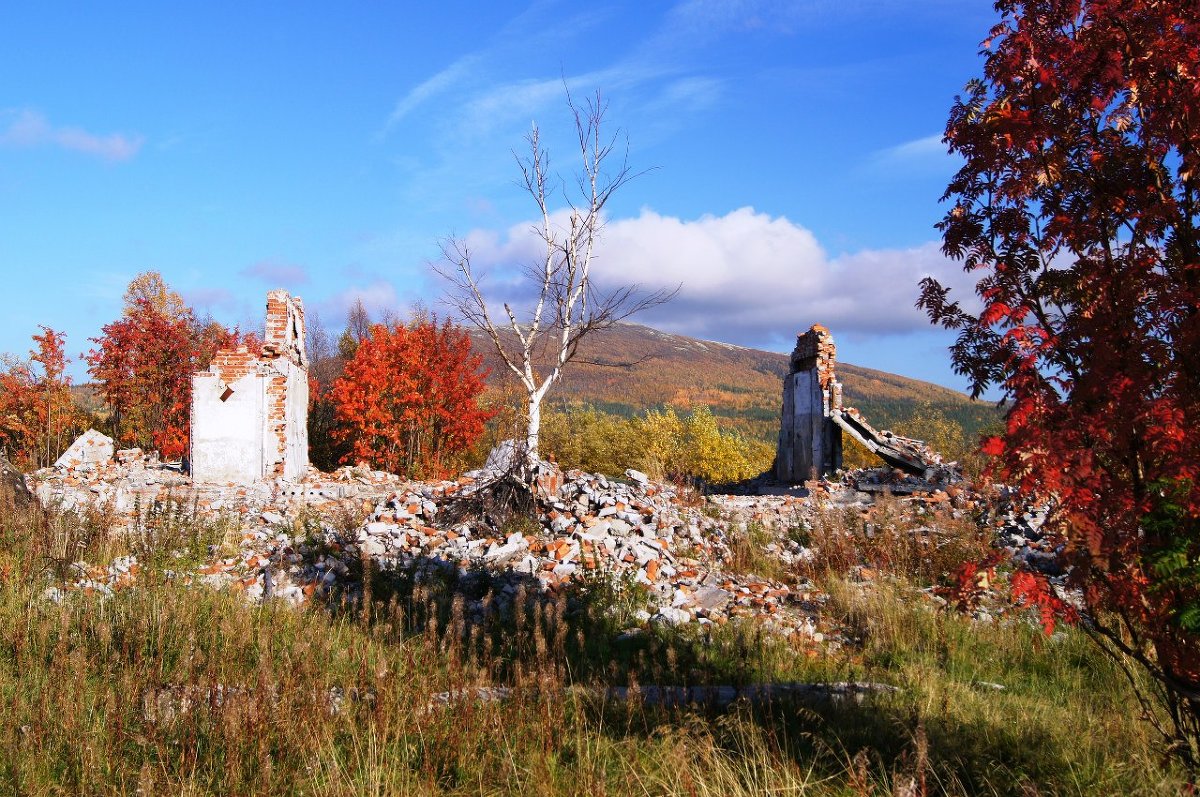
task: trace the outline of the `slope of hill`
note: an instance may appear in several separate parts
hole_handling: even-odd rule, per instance
[[[568,368],[561,384],[550,395],[551,407],[582,403],[607,412],[626,416],[667,405],[679,409],[706,403],[726,424],[756,438],[773,442],[778,430],[782,380],[788,369],[788,355],[666,333],[638,324],[622,323],[585,341],[578,358]],[[928,405],[962,426],[969,439],[999,416],[994,404],[975,401],[956,391],[924,381],[844,363],[837,364],[845,402],[858,408],[875,424],[884,429],[904,422]],[[490,380],[497,386],[513,380],[482,335],[475,335],[476,347],[492,370]]]

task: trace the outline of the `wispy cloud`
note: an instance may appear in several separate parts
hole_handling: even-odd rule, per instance
[[[877,153],[877,157],[883,160],[896,161],[904,161],[927,158],[933,156],[944,156],[948,154],[947,146],[943,141],[943,134],[935,133],[887,148]]]
[[[875,151],[868,156],[861,168],[872,173],[887,173],[908,174],[948,171],[959,158],[949,153],[941,133],[935,133]]]
[[[526,52],[543,42],[560,46],[561,42],[582,35],[610,12],[599,10],[563,15],[549,3],[537,2],[506,24],[486,47],[462,56],[407,91],[397,102],[385,123],[385,133],[421,106],[442,98],[450,100],[445,127],[481,134],[501,128],[501,122],[518,117],[527,123],[530,117],[561,98],[564,81],[572,90],[601,86],[609,93],[648,88],[647,112],[693,110],[709,106],[720,83],[704,75],[703,60],[694,58],[695,52],[712,40],[736,31],[765,26],[781,30],[797,13],[790,3],[773,0],[687,0],[672,7],[655,26],[636,39],[628,51],[617,54],[611,62],[588,71],[553,75],[506,76],[504,66],[516,50]],[[664,79],[675,81],[665,86],[657,85]]]
[[[385,125],[385,132],[426,101],[450,89],[472,74],[481,61],[481,55],[473,54],[461,58],[411,89],[397,102]]]
[[[124,161],[133,158],[141,148],[145,140],[143,136],[114,133],[105,135],[95,134],[78,127],[53,125],[43,114],[28,108],[0,112],[0,145],[19,148],[30,148],[42,146],[53,146],[94,156],[109,161]]]
[[[557,16],[553,1],[535,0],[525,10],[508,21],[496,34],[488,45],[475,52],[465,54],[407,91],[397,102],[385,123],[383,132],[386,133],[420,107],[445,94],[474,90],[486,94],[494,94],[503,87],[494,84],[496,62],[516,50],[529,52],[549,42],[555,42],[586,31],[609,12],[602,9],[575,11],[565,16]],[[539,78],[504,81],[511,89],[527,84],[544,82]],[[561,86],[561,77],[555,85]]]
[[[279,286],[288,287],[308,283],[310,279],[309,271],[303,266],[271,260],[263,260],[243,269],[240,273],[244,276],[254,277],[265,283]]]
[[[599,87],[613,102],[607,128],[612,133],[627,120],[637,120],[636,148],[654,147],[679,131],[700,124],[737,91],[729,80],[718,77],[712,56],[717,43],[733,38],[783,36],[842,7],[837,0],[686,0],[639,9],[634,18],[607,6],[579,12],[570,3],[537,1],[507,23],[480,47],[454,55],[446,65],[404,90],[386,118],[380,141],[417,141],[429,151],[414,152],[411,145],[395,157],[403,192],[426,208],[443,210],[461,205],[464,196],[490,196],[513,181],[509,152],[524,150],[520,139],[534,119],[543,122],[542,143],[564,164],[575,146],[562,112],[564,82],[577,99]],[[619,46],[602,51],[607,57],[581,65],[577,59],[556,64],[544,54],[594,51],[586,37],[610,35],[620,25]],[[898,0],[862,0],[878,4]]]

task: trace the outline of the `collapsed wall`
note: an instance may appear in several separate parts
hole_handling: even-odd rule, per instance
[[[798,336],[796,346],[791,356],[789,372],[784,380],[782,416],[775,463],[775,476],[779,481],[797,483],[830,473],[840,468],[842,463],[842,445],[840,428],[832,422],[833,410],[841,404],[841,387],[835,376],[836,346],[827,328],[815,324],[805,333]]]
[[[280,289],[267,294],[265,334],[261,354],[244,345],[218,351],[208,370],[192,375],[191,466],[193,482],[249,484],[263,479],[280,478],[294,481],[308,470],[307,412],[308,408],[308,362],[305,346],[304,314],[301,300]]]
[[[784,380],[781,424],[774,470],[776,479],[783,482],[797,483],[827,475],[842,467],[842,431],[846,433],[890,466],[930,480],[942,464],[941,457],[922,442],[876,429],[870,425],[859,411],[842,403],[842,387],[836,376],[836,346],[828,329],[818,324],[799,336],[790,360],[790,369]]]

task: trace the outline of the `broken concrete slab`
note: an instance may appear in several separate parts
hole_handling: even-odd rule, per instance
[[[842,385],[836,378],[836,346],[827,328],[817,324],[798,337],[790,362],[792,366],[784,380],[781,424],[773,472],[776,479],[785,483],[796,484],[830,475],[842,467],[842,431],[847,434],[892,467],[930,481],[956,478],[956,471],[943,465],[942,458],[922,441],[875,429],[857,409],[842,405]]]
[[[84,465],[94,465],[108,462],[113,458],[115,450],[113,439],[93,429],[89,429],[76,439],[54,464],[55,468],[72,469]]]

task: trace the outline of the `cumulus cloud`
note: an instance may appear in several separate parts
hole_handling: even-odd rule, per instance
[[[272,260],[262,260],[242,270],[242,275],[256,278],[265,283],[287,287],[307,283],[310,277],[306,267]]]
[[[593,272],[596,285],[603,289],[634,282],[649,290],[679,286],[679,294],[670,302],[634,319],[669,331],[745,345],[762,345],[785,338],[817,321],[841,333],[869,338],[930,329],[928,319],[915,306],[920,278],[930,275],[955,288],[953,296],[971,297],[970,281],[959,265],[943,257],[936,241],[908,249],[867,250],[830,256],[811,231],[792,221],[743,207],[724,215],[687,220],[643,210],[638,217],[611,221],[604,229]],[[526,222],[502,232],[475,229],[464,239],[478,265],[489,270],[487,289],[494,300],[512,301],[519,298],[525,285],[522,267],[537,258],[537,241]]]
[[[144,136],[114,133],[105,135],[95,134],[77,127],[52,125],[41,113],[26,109],[0,113],[0,145],[23,148],[51,146],[95,156],[107,161],[125,161],[135,156],[144,143]]]

